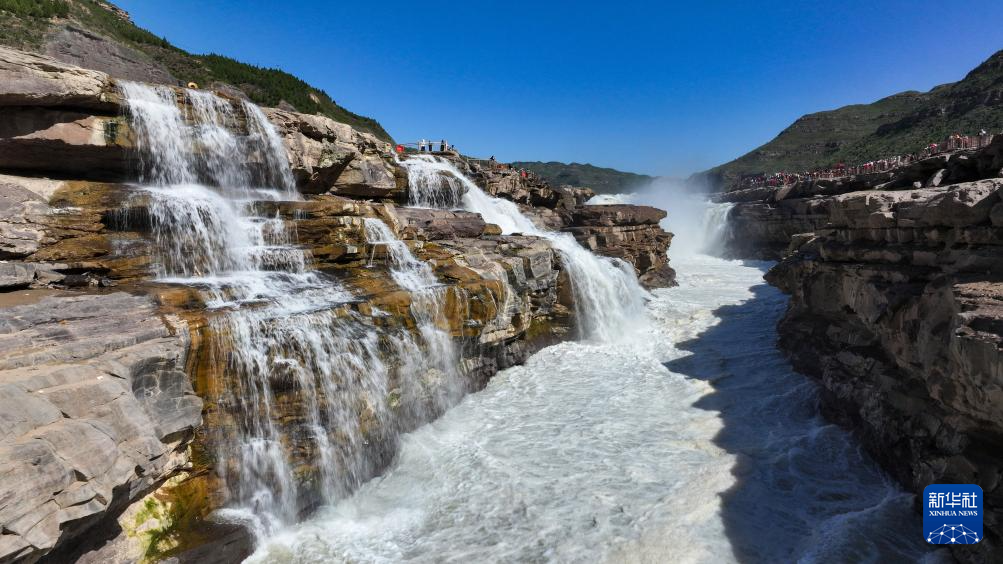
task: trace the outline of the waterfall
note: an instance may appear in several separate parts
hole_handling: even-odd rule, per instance
[[[672,247],[676,258],[692,258],[700,256],[721,256],[728,242],[729,232],[728,216],[734,204],[719,204],[708,201],[703,194],[691,194],[683,193],[674,195],[671,207],[675,211],[662,221],[662,227],[676,235],[673,240]]]
[[[660,224],[664,229],[673,233],[672,248],[674,258],[690,258],[702,255],[718,256],[722,254],[730,236],[728,218],[734,204],[728,203],[720,204],[709,201],[706,193],[673,179],[656,178],[649,184],[632,193],[620,194],[599,194],[590,199],[585,205],[634,204],[644,204],[671,211]]]
[[[135,133],[137,147],[142,163],[140,173],[141,182],[148,185],[206,184],[216,186],[229,195],[252,196],[248,191],[252,185],[279,191],[283,199],[299,199],[279,134],[258,107],[246,101],[240,102],[241,113],[236,111],[234,103],[206,91],[184,90],[184,97],[179,99],[176,90],[169,87],[122,81],[120,85]]]
[[[313,506],[338,500],[372,477],[392,451],[398,434],[428,419],[428,409],[441,409],[455,398],[458,356],[440,312],[443,292],[428,266],[418,261],[402,243],[369,221],[365,229],[389,249],[392,274],[398,285],[414,294],[411,308],[418,327],[417,336],[406,328],[377,323],[348,306],[354,296],[331,277],[311,269],[309,253],[297,246],[295,228],[277,213],[262,214],[262,202],[299,200],[279,135],[260,109],[246,102],[232,102],[207,92],[125,82],[121,84],[141,163],[140,184],[130,202],[129,218],[144,210],[156,245],[156,274],[161,282],[196,287],[208,309],[208,359],[202,363],[213,375],[200,393],[207,395],[216,467],[229,495],[227,514],[241,516],[262,536],[295,521]]]
[[[374,246],[385,246],[389,260],[391,276],[397,285],[411,293],[412,299],[410,309],[423,340],[430,350],[430,356],[437,364],[436,368],[445,380],[444,393],[435,398],[435,404],[443,408],[460,397],[460,356],[449,330],[449,322],[443,311],[448,287],[440,285],[429,265],[417,259],[408,248],[381,219],[373,218],[364,218],[367,241]]]
[[[647,293],[639,284],[632,266],[620,260],[596,256],[583,247],[569,234],[541,230],[524,214],[514,202],[490,196],[448,161],[431,155],[417,155],[406,160],[409,171],[409,188],[411,192],[425,193],[430,189],[424,184],[437,175],[446,174],[461,181],[464,189],[462,204],[464,209],[481,214],[485,221],[499,225],[505,234],[519,233],[547,238],[561,255],[575,295],[575,307],[580,333],[583,338],[601,341],[614,341],[628,337],[648,320],[643,301]]]
[[[730,231],[729,216],[735,204],[731,203],[716,204],[710,202],[705,213],[704,236],[702,252],[716,256],[722,253],[729,241],[731,235]]]
[[[397,159],[398,163],[408,170],[409,182],[409,206],[415,207],[449,209],[460,207],[464,191],[464,183],[461,175],[457,176],[454,168],[446,162],[420,156],[421,158]]]

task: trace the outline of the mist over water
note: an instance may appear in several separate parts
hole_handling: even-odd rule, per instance
[[[547,348],[522,365],[500,372],[482,392],[470,395],[436,421],[404,436],[399,454],[388,471],[309,520],[274,536],[252,556],[251,562],[596,562],[854,562],[937,561],[922,541],[913,496],[900,490],[862,451],[851,435],[819,417],[816,385],[793,371],[774,345],[776,325],[787,299],[761,280],[767,264],[720,260],[699,252],[713,246],[722,210],[681,194],[658,192],[621,197],[669,209],[666,226],[678,235],[671,252],[681,286],[653,291],[645,307],[651,322],[630,342],[570,342]]]

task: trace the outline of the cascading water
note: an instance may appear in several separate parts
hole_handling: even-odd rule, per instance
[[[309,268],[310,256],[295,244],[295,232],[281,216],[258,213],[263,201],[274,203],[299,199],[278,134],[260,109],[247,102],[236,104],[205,92],[123,82],[122,89],[142,162],[141,185],[130,205],[146,210],[159,257],[157,272],[162,282],[196,286],[210,311],[208,322],[212,337],[209,365],[218,373],[211,391],[216,466],[230,493],[229,513],[246,521],[262,535],[295,521],[306,508],[340,498],[374,475],[379,457],[386,457],[398,432],[428,418],[421,410],[431,395],[434,410],[453,399],[457,358],[448,334],[438,327],[438,294],[431,271],[409,254],[392,253],[394,275],[403,289],[415,291],[413,311],[421,330],[418,341],[408,330],[378,327],[346,305],[353,296],[332,279]],[[408,404],[405,414],[399,407],[402,397],[421,399]],[[385,237],[388,248],[400,249]]]
[[[729,215],[735,204],[727,203],[723,204],[708,204],[707,208],[705,226],[705,231],[703,239],[702,252],[711,255],[719,255],[728,241],[730,234]]]
[[[912,509],[915,498],[896,487],[864,453],[851,434],[823,420],[817,413],[818,389],[796,372],[775,347],[775,323],[785,310],[785,296],[762,282],[763,266],[694,254],[678,259],[680,287],[656,290],[647,305],[652,321],[635,340],[618,342],[567,342],[542,350],[522,365],[504,371],[435,422],[405,436],[393,467],[379,480],[369,481],[350,497],[268,540],[249,560],[257,564],[333,562],[847,562],[931,562]],[[691,248],[704,248],[703,229],[689,233]],[[693,209],[691,216],[721,219],[723,213]],[[682,235],[682,224],[668,224]]]
[[[454,174],[455,169],[446,162],[422,155],[417,157],[404,159],[398,159],[398,163],[407,169],[409,180],[409,205],[413,207],[451,209],[461,207],[464,191],[464,183],[462,179]]]
[[[439,284],[430,266],[416,258],[405,243],[396,237],[392,230],[382,220],[375,218],[364,218],[367,241],[375,248],[382,245],[388,254],[391,276],[398,286],[410,292],[412,297],[410,309],[421,335],[429,350],[431,358],[436,360],[436,368],[444,379],[443,392],[433,399],[438,407],[445,407],[458,400],[462,392],[459,381],[460,357],[448,328],[448,321],[445,317],[443,306],[448,288]]]
[[[582,337],[599,341],[610,341],[627,339],[644,324],[647,317],[644,306],[644,297],[648,294],[639,284],[633,268],[623,261],[596,256],[583,247],[569,234],[546,231],[539,228],[511,201],[490,196],[448,161],[431,155],[417,155],[403,161],[409,172],[409,190],[414,193],[426,193],[431,190],[429,183],[443,177],[459,179],[463,186],[462,205],[464,209],[481,214],[485,221],[499,225],[505,234],[519,233],[544,237],[560,252],[575,294],[576,317]]]
[[[680,269],[681,287],[657,291],[646,308],[632,271],[591,255],[569,236],[541,231],[511,202],[490,197],[446,163],[426,156],[409,160],[409,168],[447,171],[465,190],[458,204],[511,232],[546,236],[560,252],[572,281],[586,342],[550,346],[522,366],[507,370],[438,421],[406,436],[395,465],[382,479],[369,481],[376,467],[369,452],[423,418],[403,420],[397,407],[403,395],[452,399],[450,370],[460,370],[438,304],[446,291],[383,222],[366,221],[368,243],[385,248],[390,275],[401,289],[409,291],[418,335],[377,326],[345,305],[353,296],[309,267],[310,257],[295,245],[295,233],[281,216],[259,213],[258,202],[296,199],[272,128],[253,105],[234,106],[205,93],[123,84],[143,161],[143,186],[133,204],[146,210],[160,252],[160,280],[197,287],[211,311],[208,322],[215,340],[209,364],[220,368],[210,410],[218,419],[217,460],[235,511],[251,517],[265,535],[295,520],[312,504],[331,503],[317,517],[269,538],[253,558],[259,561],[673,561],[918,560],[925,550],[921,541],[888,529],[910,519],[912,498],[893,487],[847,433],[817,418],[815,387],[791,371],[774,347],[773,323],[783,311],[784,297],[761,284],[761,269],[702,256],[690,256]],[[297,404],[296,418],[287,421],[282,405]]]

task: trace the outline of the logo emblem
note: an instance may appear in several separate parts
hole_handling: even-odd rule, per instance
[[[929,544],[976,544],[983,539],[983,492],[980,486],[971,484],[933,484],[926,487],[923,494],[923,515],[924,537]]]

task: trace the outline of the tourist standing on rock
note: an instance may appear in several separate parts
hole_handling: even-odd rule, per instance
[[[426,148],[426,142],[424,138],[423,138],[419,140],[419,152],[425,152]]]
[[[441,138],[440,143],[440,151],[442,152],[446,152],[447,150],[447,144],[445,140]]]

